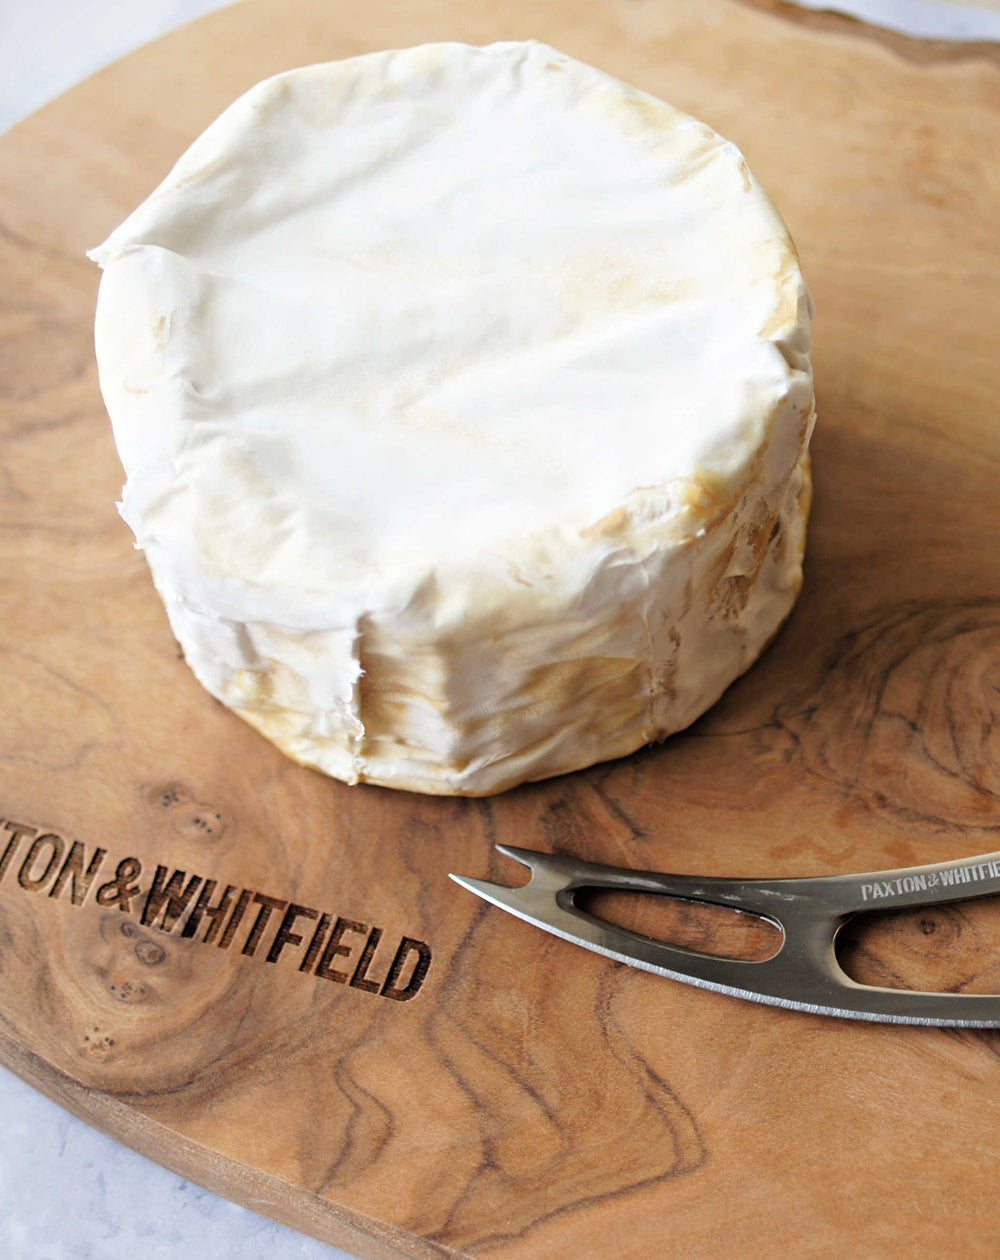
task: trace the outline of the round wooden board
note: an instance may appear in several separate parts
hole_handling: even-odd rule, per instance
[[[1000,1048],[997,1034],[861,1025],[742,1003],[611,964],[485,906],[447,880],[449,870],[519,881],[492,845],[505,841],[633,867],[751,876],[845,872],[966,856],[1000,847],[1000,429],[998,422],[1000,59],[991,48],[940,52],[858,26],[730,0],[474,0],[473,4],[247,0],[156,43],[74,89],[0,140],[0,553],[3,691],[0,743],[0,1059],[63,1105],[187,1177],[364,1257],[576,1258],[995,1255]],[[626,760],[479,802],[343,786],[294,765],[200,690],[180,658],[146,570],[114,508],[122,477],[98,391],[90,341],[97,272],[82,255],[151,190],[194,136],[243,88],[292,65],[429,40],[531,38],[547,41],[685,107],[740,144],[792,227],[817,301],[815,497],[805,592],[769,653],[692,732]],[[854,966],[862,978],[996,992],[1000,907],[987,902],[877,922],[856,944]],[[174,920],[155,894],[171,881],[184,910]]]

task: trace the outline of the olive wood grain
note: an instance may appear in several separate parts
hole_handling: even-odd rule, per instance
[[[483,905],[447,880],[449,870],[515,882],[522,874],[492,849],[500,841],[621,865],[745,876],[826,874],[956,858],[1000,848],[1000,434],[998,415],[1000,71],[995,49],[931,50],[863,27],[730,0],[475,0],[467,4],[248,0],[161,40],[76,88],[0,139],[0,677],[0,1059],[72,1111],[199,1182],[365,1257],[646,1260],[650,1257],[996,1255],[1000,1035],[860,1025],[747,1004],[610,964]],[[689,733],[616,763],[479,802],[346,787],[293,764],[198,688],[180,657],[144,565],[113,508],[122,480],[98,389],[90,339],[97,272],[83,257],[159,180],[190,140],[244,87],[292,65],[431,39],[541,38],[683,106],[737,142],[789,221],[817,301],[815,497],[804,594],[765,658]],[[850,967],[879,983],[997,990],[1000,907],[983,902],[870,922],[849,941]],[[768,940],[661,906],[656,931],[725,950],[768,952]]]

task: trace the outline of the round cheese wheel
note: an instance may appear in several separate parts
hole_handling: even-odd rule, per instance
[[[813,393],[809,356],[810,300],[788,232],[736,147],[681,111],[539,43],[506,42],[483,47],[443,43],[309,67],[267,79],[238,100],[190,147],[160,187],[91,255],[103,269],[95,330],[101,383],[127,479],[120,508],[143,550],[185,657],[205,688],[298,760],[342,779],[434,793],[482,795],[628,753],[691,723],[754,660],[790,610],[801,582]]]

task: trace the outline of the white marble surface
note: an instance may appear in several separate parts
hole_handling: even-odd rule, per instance
[[[168,1172],[81,1123],[0,1068],[0,1259],[5,1260],[135,1260],[179,1260],[191,1256],[206,1260],[351,1260],[343,1254],[229,1203]],[[223,6],[215,0],[0,0],[0,131],[91,72],[184,21]],[[913,0],[805,0],[812,8],[839,8],[914,34],[944,38],[1000,38],[1000,0],[974,0],[960,4]]]
[[[6,1260],[170,1260],[191,1257],[208,1260],[336,1260],[343,1254],[214,1196],[199,1187],[169,1173],[79,1121],[6,1072],[0,1082],[2,1133],[0,1161],[0,1255]]]
[[[798,0],[804,6],[819,10],[837,10],[885,27],[923,38],[938,38],[958,40],[1000,40],[1000,0],[881,0]]]

